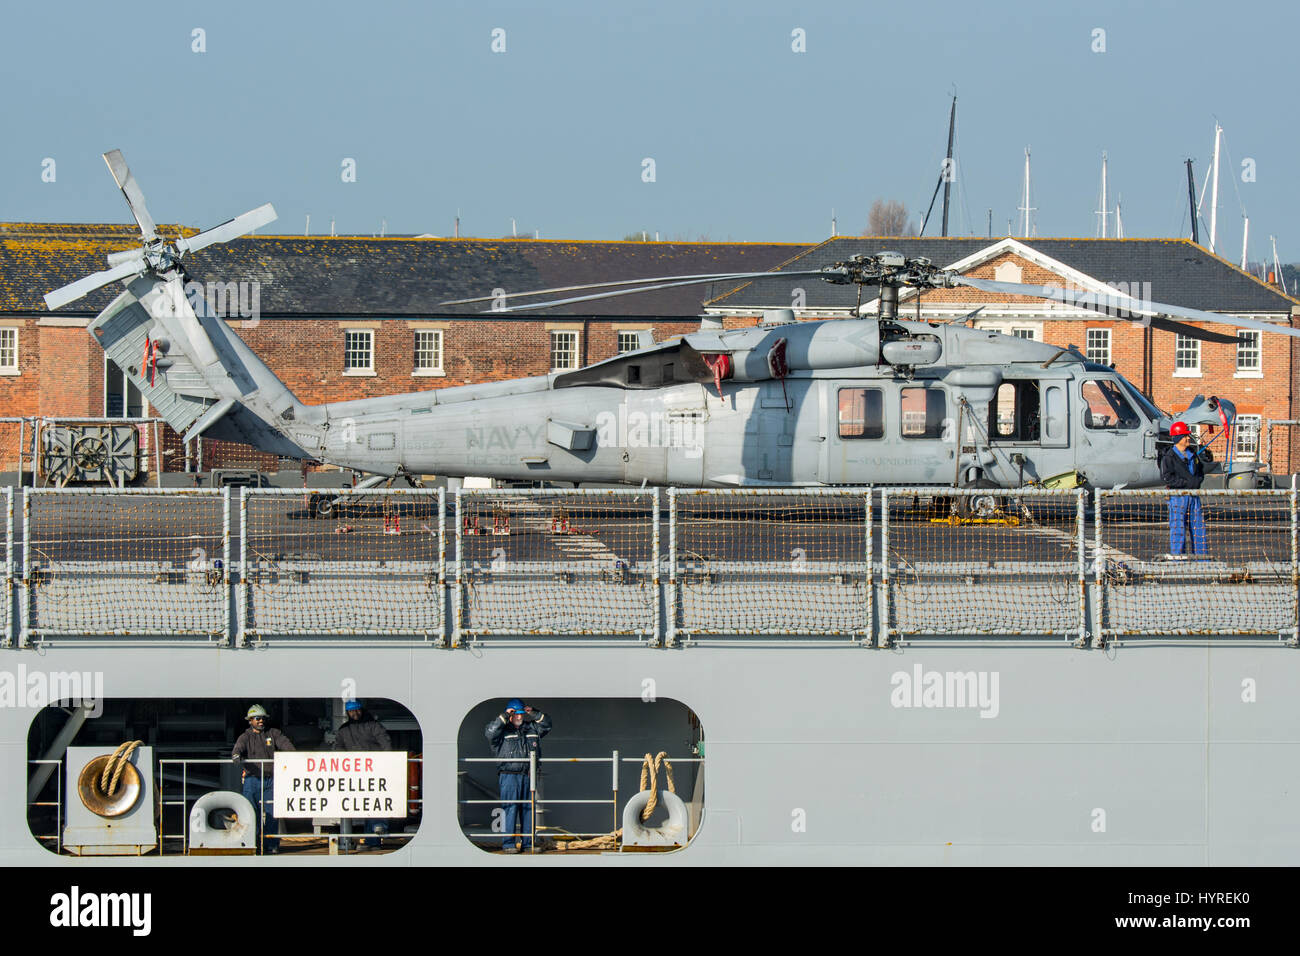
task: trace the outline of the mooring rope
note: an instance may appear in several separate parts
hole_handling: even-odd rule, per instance
[[[121,777],[129,763],[130,756],[142,743],[141,739],[130,742],[124,742],[109,756],[101,776],[100,785],[101,790],[110,797],[114,795]]]

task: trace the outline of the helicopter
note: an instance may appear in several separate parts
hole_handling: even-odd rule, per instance
[[[403,476],[487,477],[515,482],[586,483],[697,487],[781,487],[888,484],[1011,489],[1026,486],[1117,488],[1161,485],[1158,452],[1175,417],[1160,410],[1117,370],[1088,362],[1078,351],[953,323],[906,321],[898,317],[898,291],[959,287],[1048,299],[1213,341],[1237,341],[1176,320],[1184,319],[1300,335],[1300,330],[1127,297],[1081,295],[1075,290],[971,278],[898,253],[857,256],[821,269],[778,273],[879,289],[879,314],[854,320],[795,321],[791,310],[768,311],[758,326],[734,329],[707,328],[659,343],[643,332],[639,348],[582,368],[511,380],[311,406],[303,403],[200,297],[186,297],[183,256],[213,243],[230,241],[276,219],[270,203],[190,238],[162,238],[120,150],[103,155],[142,233],[142,248],[109,255],[109,267],[44,296],[51,311],[120,279],[126,289],[88,325],[88,332],[186,442],[199,436],[242,442],[277,456],[315,460],[366,473],[361,489]],[[582,295],[503,309],[534,309],[682,285],[772,277],[764,272],[670,277],[515,293],[525,297],[580,291]],[[1178,418],[1190,425],[1229,426],[1237,414],[1230,400],[1198,397]]]

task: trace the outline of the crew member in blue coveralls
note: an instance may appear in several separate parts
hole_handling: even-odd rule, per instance
[[[1191,447],[1190,429],[1183,421],[1175,421],[1170,428],[1170,436],[1174,444],[1166,450],[1161,460],[1161,478],[1169,489],[1200,489],[1203,481],[1203,467],[1196,450]],[[1200,497],[1191,495],[1173,495],[1168,500],[1170,535],[1169,557],[1173,559],[1185,559],[1186,531],[1190,524],[1192,554],[1197,556],[1206,554],[1206,531]]]
[[[251,726],[235,741],[231,757],[242,767],[242,794],[252,803],[257,832],[264,834],[266,851],[277,854],[279,848],[278,827],[274,814],[273,762],[260,763],[255,761],[273,761],[276,751],[292,751],[296,749],[285,735],[275,728],[266,729],[267,711],[259,704],[254,704],[247,710],[246,719]],[[265,808],[265,829],[261,828],[262,808]],[[245,766],[242,761],[250,761]]]
[[[495,755],[501,761],[498,765],[500,797],[503,801],[504,825],[503,852],[518,853],[520,842],[524,851],[530,850],[531,810],[529,802],[509,802],[530,800],[529,753],[536,753],[540,759],[540,741],[551,729],[551,718],[516,699],[509,700],[503,713],[488,723],[485,734]]]

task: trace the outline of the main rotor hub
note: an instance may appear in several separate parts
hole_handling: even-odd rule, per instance
[[[928,258],[920,257],[908,258],[899,252],[884,251],[872,256],[856,255],[825,268],[821,279],[834,284],[853,284],[880,287],[880,320],[890,320],[897,318],[898,288],[933,289],[953,286],[954,273],[937,269]]]

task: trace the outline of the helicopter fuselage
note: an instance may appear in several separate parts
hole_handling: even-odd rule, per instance
[[[694,382],[636,390],[603,385],[557,386],[558,375],[322,406],[323,423],[294,427],[305,447],[314,441],[305,430],[319,435],[317,458],[371,472],[479,476],[518,481],[601,482],[709,487],[898,484],[1017,487],[1078,470],[1094,487],[1159,485],[1156,448],[1160,419],[1138,405],[1115,372],[1072,360],[1043,368],[1036,362],[914,369],[904,376],[890,366],[797,370],[778,380],[734,382]]]

